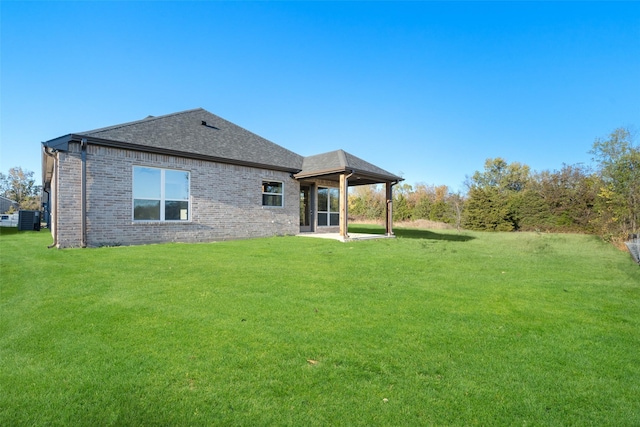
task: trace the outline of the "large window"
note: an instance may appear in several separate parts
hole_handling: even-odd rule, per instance
[[[339,188],[332,188],[318,187],[318,226],[339,226]]]
[[[275,181],[262,181],[262,206],[283,207],[283,183]]]
[[[137,221],[189,221],[189,205],[190,173],[185,171],[134,166],[133,171],[133,219]]]

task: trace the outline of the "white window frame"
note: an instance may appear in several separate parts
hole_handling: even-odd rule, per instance
[[[192,214],[191,197],[191,175],[190,171],[179,169],[163,168],[139,165],[133,165],[132,170],[132,188],[131,217],[132,221],[137,223],[146,222],[167,222],[171,223],[182,222],[190,222]],[[138,168],[160,170],[160,199],[152,198],[135,198],[135,169]],[[166,186],[165,175],[166,171],[173,171],[187,173],[188,181],[188,193],[186,199],[177,199],[173,198],[167,199],[165,194]],[[160,219],[135,219],[135,200],[151,200],[160,202]],[[165,219],[166,202],[172,202],[170,201],[184,202],[188,203],[186,219]]]
[[[261,194],[261,204],[263,208],[280,208],[284,207],[284,191],[285,193],[284,187],[285,185],[283,181],[278,180],[266,179],[261,179],[261,189],[265,188],[264,187],[265,183],[280,183],[281,193],[274,193],[262,191]],[[264,196],[280,196],[281,204],[279,205],[269,205],[264,203]]]

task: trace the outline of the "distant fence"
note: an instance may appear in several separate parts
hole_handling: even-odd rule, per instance
[[[631,255],[635,262],[640,264],[640,235],[636,234],[633,234],[629,236],[631,240],[625,243]]]

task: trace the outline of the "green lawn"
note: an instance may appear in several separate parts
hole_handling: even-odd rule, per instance
[[[179,244],[64,250],[46,249],[51,240],[49,233],[2,231],[0,238],[0,425],[159,425],[318,426],[341,425],[547,425],[640,426],[640,268],[625,254],[591,236],[525,233],[482,233],[397,229],[398,238],[347,243],[299,237],[284,237],[205,244]],[[371,227],[353,227],[353,231],[371,231]]]

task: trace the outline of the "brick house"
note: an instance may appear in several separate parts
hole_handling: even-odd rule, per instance
[[[66,135],[43,143],[43,201],[56,248],[114,245],[129,245],[168,242],[197,242],[297,234],[301,232],[338,232],[347,239],[347,203],[349,185],[385,184],[387,189],[387,234],[392,235],[392,188],[401,178],[341,150],[308,157],[301,156],[202,109],[195,109],[89,131]]]

